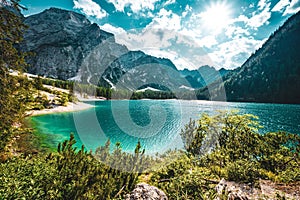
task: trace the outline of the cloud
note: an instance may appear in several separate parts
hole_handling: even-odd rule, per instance
[[[103,17],[107,16],[107,15],[106,11],[102,9],[99,5],[91,0],[75,0],[73,1],[74,5],[74,9],[78,9],[83,11],[82,12],[89,16],[94,16],[99,19],[103,18]]]
[[[225,32],[224,33],[228,38],[232,38],[236,36],[250,36],[250,32],[246,29],[239,26],[231,25],[227,27]]]
[[[206,36],[202,38],[198,40],[197,40],[199,45],[202,47],[205,47],[210,48],[215,45],[218,44],[218,43],[215,37],[213,36]]]
[[[287,6],[285,11],[283,15],[293,14],[298,12],[299,10],[300,12],[300,0],[292,0],[289,6]]]
[[[186,17],[188,13],[192,11],[192,7],[188,5],[186,5],[184,12],[182,14],[183,17]]]
[[[263,10],[267,7],[269,6],[269,0],[260,0],[258,3],[258,8],[259,10]]]
[[[168,5],[174,4],[176,1],[177,0],[168,0],[164,3],[163,7],[164,7]]]
[[[191,8],[187,5],[185,9],[190,15],[185,14],[179,15],[170,10],[163,8],[154,14],[152,21],[145,27],[138,30],[127,30],[107,24],[101,26],[102,29],[115,34],[116,42],[127,46],[131,50],[141,50],[152,56],[168,58],[175,64],[178,69],[188,68],[195,69],[203,65],[209,65],[218,68],[224,67],[227,68],[235,68],[241,66],[250,55],[253,52],[260,47],[264,40],[257,40],[251,36],[251,33],[261,26],[267,23],[271,15],[270,4],[266,1],[261,1],[260,6],[261,10],[257,10],[249,17],[242,15],[228,22],[227,26],[217,33],[208,31],[202,26],[201,17],[198,13],[190,12]]]
[[[281,0],[272,8],[272,12],[279,12],[284,11],[286,7],[290,4],[290,0]]]
[[[226,67],[224,68],[232,69],[241,66],[241,64],[245,61],[244,59],[250,56],[251,52],[253,52],[260,47],[266,41],[264,40],[255,40],[254,38],[248,37],[236,37],[229,41],[218,45],[218,50],[215,51],[211,53],[209,53],[209,55],[212,60],[216,65],[217,68]]]
[[[258,10],[254,12],[253,12],[251,17],[248,17],[244,15],[241,15],[232,21],[235,22],[243,22],[249,27],[255,30],[260,27],[264,25],[269,23],[269,21],[268,21],[271,17],[270,5],[272,4],[267,1],[261,0],[258,4]]]
[[[252,17],[247,20],[247,25],[252,27],[255,28],[261,27],[263,25],[268,23],[268,19],[269,20],[271,16],[271,11],[270,13],[269,8],[265,8],[261,13],[253,15]]]
[[[158,0],[138,0],[134,1],[130,0],[108,0],[108,2],[112,3],[118,11],[123,12],[125,7],[130,7],[132,11],[136,13],[141,11],[142,10],[154,10],[154,5]]]
[[[177,68],[181,69],[189,67],[190,68],[197,68],[202,65],[213,63],[207,57],[200,46],[200,42],[204,46],[210,46],[216,43],[215,37],[209,36],[198,41],[193,40],[187,32],[187,35],[182,34],[181,17],[171,11],[162,8],[159,13],[156,14],[151,23],[144,28],[139,30],[129,31],[125,31],[124,29],[107,24],[101,26],[102,29],[115,34],[116,42],[127,46],[131,50],[141,50],[148,54],[158,57],[162,57],[170,59],[175,64]]]
[[[181,29],[181,17],[170,10],[168,12],[165,8],[161,9],[157,15],[148,26],[148,28],[153,28],[158,29],[160,28],[172,30],[176,31]]]
[[[259,11],[252,14],[252,17],[251,17],[246,21],[248,26],[249,26],[255,29],[262,26],[262,25],[267,24],[269,19],[270,19],[271,15],[270,7],[271,3],[267,0],[260,0],[258,4]]]
[[[297,13],[300,9],[300,0],[281,0],[272,8],[272,12],[280,12],[284,14],[282,15],[287,15]]]
[[[127,34],[126,33],[126,32],[123,28],[117,27],[115,27],[109,24],[105,24],[99,27],[101,28],[101,29],[114,34],[115,35]]]

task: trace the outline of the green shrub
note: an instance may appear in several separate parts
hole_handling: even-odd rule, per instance
[[[258,168],[258,164],[255,162],[250,161],[246,160],[237,160],[237,161],[230,163],[226,166],[227,176],[226,178],[231,181],[242,182],[254,182],[260,178],[260,174]]]
[[[224,177],[230,180],[245,182],[253,182],[262,177],[283,182],[289,182],[298,181],[300,170],[299,166],[300,158],[300,137],[299,135],[282,132],[261,134],[257,131],[260,127],[256,116],[245,114],[242,115],[235,111],[229,112],[222,112],[211,117],[204,113],[198,122],[192,121],[182,130],[181,135],[185,147],[187,152],[199,158],[198,166],[208,167],[212,173],[220,177]]]
[[[10,159],[5,162],[0,164],[0,193],[0,197],[4,199],[111,199],[120,197],[133,189],[137,179],[138,173],[122,171],[115,169],[97,160],[91,153],[87,153],[83,148],[78,150],[72,146],[76,143],[72,134],[70,140],[66,141],[59,145],[58,149],[58,153],[51,153],[48,155],[44,155],[21,157],[17,157]],[[123,160],[123,156],[127,158],[140,157],[140,152],[136,150],[135,154],[123,154],[118,158]],[[139,163],[132,163],[133,169],[138,169]],[[112,153],[109,157],[114,157]]]

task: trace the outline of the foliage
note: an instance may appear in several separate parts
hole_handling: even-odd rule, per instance
[[[206,138],[210,134],[214,135],[211,140],[215,142],[210,150],[205,153],[194,148],[189,149],[189,153],[177,151],[170,151],[164,154],[153,157],[146,156],[139,142],[133,154],[122,152],[120,143],[117,143],[112,152],[109,140],[104,146],[97,149],[94,154],[86,152],[83,147],[79,150],[73,147],[75,140],[71,134],[70,140],[64,142],[58,146],[58,152],[47,155],[41,154],[34,156],[12,158],[0,164],[0,170],[4,173],[0,174],[0,196],[6,199],[22,198],[33,199],[108,199],[121,198],[125,194],[132,190],[141,176],[148,177],[146,181],[164,191],[170,199],[203,199],[226,198],[226,194],[216,194],[215,186],[221,178],[241,182],[254,182],[259,178],[271,179],[278,182],[290,182],[299,181],[299,147],[300,141],[298,136],[282,132],[261,135],[257,132],[258,124],[255,117],[251,115],[241,115],[236,112],[222,112],[214,116],[203,115],[197,123],[191,121],[181,134],[186,137],[190,135],[196,137],[201,136],[202,145],[207,142]],[[144,172],[156,163],[156,165],[151,172]],[[201,132],[201,134],[191,134],[191,132]],[[202,148],[198,143],[195,147]],[[183,141],[193,141],[187,138]]]
[[[209,175],[209,170],[205,168],[199,167],[193,161],[190,157],[185,154],[181,154],[177,155],[173,161],[166,165],[166,164],[161,167],[153,172],[151,178],[151,184],[155,185],[160,188],[167,193],[168,199],[214,199],[216,196],[215,185],[206,180],[215,177]],[[165,159],[169,157],[174,157],[174,152],[171,152],[165,156]]]
[[[293,171],[292,169],[299,169],[300,151],[300,136],[283,132],[273,133],[269,133],[262,135],[258,133],[259,125],[255,116],[247,114],[238,114],[236,110],[231,112],[222,112],[213,116],[203,115],[198,122],[192,121],[182,130],[181,134],[186,150],[193,156],[199,157],[199,166],[211,168],[211,172],[221,177],[224,177],[230,180],[246,182],[253,182],[259,178],[263,177],[287,182],[292,181],[299,181],[299,175],[300,170]]]
[[[24,82],[18,82],[18,78],[14,76],[10,75],[10,70],[22,70],[26,65],[24,59],[24,54],[16,49],[15,46],[19,44],[22,40],[22,34],[24,29],[26,28],[21,19],[18,15],[19,9],[18,1],[10,1],[11,5],[9,10],[4,6],[0,6],[0,151],[4,151],[3,150],[5,146],[13,132],[14,125],[20,122],[22,118],[24,109],[23,100],[19,98],[20,94],[26,92],[26,87],[22,87]],[[2,5],[9,4],[5,1],[2,1]]]
[[[143,92],[134,92],[131,97],[131,99],[172,99],[176,98],[175,94],[173,92],[169,91],[155,91],[147,90]]]
[[[132,166],[132,171],[124,171],[116,169],[96,159],[94,155],[85,151],[83,146],[79,151],[72,146],[76,143],[72,134],[69,140],[64,142],[58,146],[58,153],[50,153],[49,155],[29,156],[22,158],[15,157],[5,162],[0,164],[1,175],[0,176],[0,197],[6,199],[14,199],[18,198],[31,199],[111,199],[119,197],[133,189],[140,171],[139,167],[143,161],[140,146],[138,144],[134,154],[124,153],[118,147],[112,154],[106,149],[110,146],[107,145],[97,152],[98,156],[104,156],[105,152],[111,161],[121,160],[128,165]]]

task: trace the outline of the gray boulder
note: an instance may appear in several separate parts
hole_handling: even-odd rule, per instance
[[[141,184],[137,184],[135,188],[131,193],[126,195],[125,199],[128,200],[166,200],[168,199],[165,193],[157,188],[153,186],[151,186],[145,183],[139,183]]]

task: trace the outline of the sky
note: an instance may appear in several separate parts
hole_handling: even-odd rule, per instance
[[[296,13],[300,10],[300,0],[230,0],[232,1],[210,0],[102,0],[21,0],[21,5],[25,6],[28,10],[22,12],[26,16],[35,14],[40,12],[47,8],[54,7],[70,10],[84,14],[93,23],[97,23],[101,29],[115,34],[116,41],[127,46],[131,50],[141,50],[148,54],[159,57],[170,58],[178,69],[196,69],[204,65],[208,65],[213,66],[217,69],[224,68],[229,69],[233,69],[242,65],[253,52],[262,46],[262,45],[274,31],[278,29],[290,16]]]

